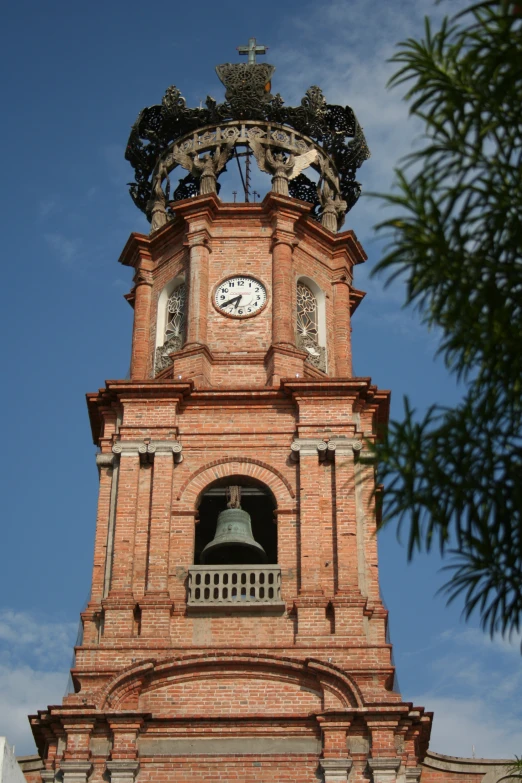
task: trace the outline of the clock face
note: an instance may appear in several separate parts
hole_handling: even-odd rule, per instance
[[[215,293],[215,305],[220,312],[239,318],[247,318],[255,315],[265,306],[267,297],[264,285],[254,278],[246,276],[229,277],[219,285]]]

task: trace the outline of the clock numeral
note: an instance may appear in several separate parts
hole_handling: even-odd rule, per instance
[[[259,287],[256,287],[254,290],[255,293],[258,293],[259,291]]]
[[[250,312],[248,313],[252,312],[252,308],[250,306],[248,309],[247,307],[247,312]]]
[[[235,283],[234,282],[230,282],[229,285],[230,289],[231,288],[235,286]]]
[[[226,298],[224,294],[220,296],[220,299],[223,300]]]
[[[229,288],[224,288],[222,289],[224,293],[227,293],[229,290]]]
[[[257,300],[260,300],[261,298],[261,296],[259,295],[257,295]]]
[[[240,315],[244,313],[244,312],[241,308],[239,311],[238,309],[238,314],[240,314]]]

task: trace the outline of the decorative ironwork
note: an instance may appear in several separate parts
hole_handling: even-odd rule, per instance
[[[350,209],[357,201],[361,186],[355,179],[356,170],[370,155],[362,130],[351,108],[328,104],[320,88],[314,85],[308,89],[299,106],[287,107],[279,94],[272,96],[270,82],[274,67],[264,63],[228,63],[215,68],[227,90],[225,101],[219,104],[210,96],[200,108],[189,108],[177,87],[169,86],[160,104],[143,109],[132,127],[126,150],[126,158],[134,168],[135,182],[129,184],[131,196],[138,207],[146,213],[155,229],[167,222],[166,208],[167,196],[163,183],[176,162],[172,158],[175,150],[178,157],[184,154],[190,178],[185,177],[174,190],[174,200],[193,195],[196,185],[199,192],[211,192],[217,189],[216,179],[224,167],[220,155],[230,155],[234,146],[263,143],[265,158],[285,153],[284,163],[288,163],[288,155],[301,156],[314,149],[318,150],[317,165],[323,170],[318,185],[321,196],[312,202],[304,180],[287,190],[292,194],[308,192],[308,201],[314,204],[314,217],[321,211],[322,224],[334,231],[333,210],[326,209],[327,218],[322,218],[331,193],[323,194],[324,182],[328,183],[336,204],[337,219],[341,209]],[[205,153],[212,153],[205,161],[201,156]],[[288,181],[276,183],[288,188]],[[295,179],[301,176],[301,172],[294,173]]]
[[[325,348],[319,344],[318,331],[318,316],[317,299],[311,289],[300,281],[297,285],[297,318],[296,322],[297,342],[297,346],[308,353],[307,361],[313,366],[323,371],[326,371],[326,361]]]
[[[320,202],[317,184],[308,178],[305,174],[301,173],[296,178],[289,182],[289,195],[294,198],[313,204],[313,209],[310,216],[319,221],[321,220],[320,207]]]
[[[159,347],[156,352],[155,365],[155,374],[157,374],[173,364],[169,354],[176,352],[182,348],[184,337],[186,318],[186,285],[182,283],[174,289],[167,302],[166,325],[163,346]]]

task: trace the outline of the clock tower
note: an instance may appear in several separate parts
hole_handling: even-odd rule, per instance
[[[224,780],[344,783],[418,781],[429,738],[431,715],[403,701],[395,686],[385,610],[379,592],[376,536],[375,477],[371,443],[388,417],[389,393],[352,374],[351,319],[364,295],[354,284],[354,271],[367,258],[353,231],[341,229],[346,213],[359,198],[356,170],[369,155],[362,130],[351,108],[327,104],[319,87],[311,87],[296,108],[271,93],[272,66],[255,62],[264,49],[253,40],[244,49],[249,61],[218,66],[217,73],[227,90],[223,104],[208,97],[205,107],[190,109],[176,87],[168,88],[161,103],[143,110],[132,128],[126,155],[136,172],[130,195],[151,221],[151,234],[131,234],[119,262],[134,269],[133,286],[126,298],[134,310],[130,379],[112,381],[87,397],[100,481],[91,594],[72,673],[74,693],[30,719],[48,783],[212,782]],[[254,163],[271,179],[271,189],[262,202],[238,202],[219,197],[219,177],[234,158]]]

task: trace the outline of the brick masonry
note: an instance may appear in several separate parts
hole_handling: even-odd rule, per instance
[[[176,219],[150,237],[132,234],[119,261],[135,269],[134,287],[127,298],[135,310],[130,380],[108,381],[103,389],[87,396],[100,479],[91,598],[83,617],[84,633],[72,673],[76,692],[31,719],[43,769],[26,768],[30,783],[63,775],[64,783],[117,782],[289,781],[373,781],[418,780],[430,737],[431,714],[404,701],[395,689],[390,645],[386,640],[387,615],[379,595],[373,465],[368,445],[388,417],[389,393],[351,374],[350,318],[364,294],[353,287],[353,267],[366,257],[352,231],[334,235],[309,218],[305,203],[270,193],[262,204],[222,204],[216,196],[203,196],[176,204]],[[265,524],[276,531],[282,602],[276,613],[227,610],[192,614],[187,606],[187,577],[193,558],[201,498],[207,489],[229,482],[262,488],[273,500],[274,514]],[[313,280],[324,294],[327,373],[312,367],[295,344],[296,285],[302,275]],[[185,345],[172,356],[172,365],[153,378],[159,294],[175,278],[184,278],[188,286],[188,319]],[[228,275],[250,274],[266,284],[268,304],[256,317],[243,320],[225,317],[212,305],[214,288]],[[431,783],[444,779],[478,783],[477,775],[449,777],[431,767],[421,778]]]

